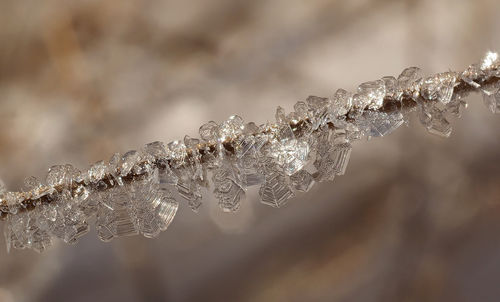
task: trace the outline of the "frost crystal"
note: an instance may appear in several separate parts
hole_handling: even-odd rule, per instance
[[[288,199],[292,198],[294,194],[289,182],[285,174],[275,165],[271,163],[266,163],[264,168],[265,174],[265,180],[263,184],[260,189],[260,194],[262,203],[277,208],[282,207],[286,203]]]
[[[387,76],[382,78],[382,80],[384,83],[386,94],[386,96],[395,100],[400,100],[401,96],[402,96],[403,92],[401,88],[398,84],[398,82],[395,77],[389,76]]]
[[[499,64],[500,66],[500,61],[499,54],[495,52],[488,51],[481,62],[480,67],[483,70],[488,70],[496,66],[497,68]]]
[[[243,119],[237,115],[233,115],[226,121],[221,124],[219,128],[219,141],[223,142],[239,135],[243,132],[244,126]]]
[[[106,166],[104,162],[100,161],[91,166],[87,173],[88,175],[88,180],[91,182],[96,183],[103,178],[106,172]]]
[[[432,77],[425,79],[422,84],[421,90],[421,94],[425,99],[430,100],[437,100],[444,104],[450,103],[453,95],[453,90],[455,86],[456,82],[456,75],[450,71],[446,73],[442,73]]]
[[[304,170],[301,170],[291,176],[290,178],[295,189],[302,192],[307,192],[313,186],[314,182],[314,180],[312,176],[308,171]]]
[[[447,72],[423,78],[418,67],[407,68],[396,78],[390,76],[361,84],[354,93],[339,88],[330,99],[311,95],[304,101],[297,102],[288,114],[279,106],[274,121],[259,126],[252,122],[246,124],[241,117],[234,115],[219,124],[211,121],[201,126],[199,132],[201,139],[185,136],[183,140],[167,143],[153,142],[140,149],[113,155],[108,162],[99,161],[83,172],[70,165],[51,166],[44,184],[33,177],[27,178],[24,185],[25,192],[8,192],[0,181],[0,214],[5,220],[4,233],[8,248],[44,250],[50,246],[54,237],[72,245],[91,229],[89,222],[95,223],[98,237],[105,242],[118,237],[141,234],[147,238],[155,237],[168,228],[176,214],[179,204],[174,198],[182,198],[192,210],[197,211],[202,205],[202,192],[213,192],[223,212],[234,212],[238,210],[248,188],[258,186],[262,203],[276,208],[284,206],[296,191],[307,192],[315,182],[327,181],[345,173],[350,158],[353,142],[362,138],[387,136],[406,122],[411,111],[417,111],[419,119],[429,132],[446,138],[451,134],[452,128],[448,120],[450,116],[459,116],[466,104],[463,99],[471,91],[482,91],[485,104],[494,113],[500,113],[500,61],[497,53],[489,52],[480,62],[471,65],[463,72]]]
[[[128,175],[134,166],[138,163],[140,156],[140,155],[137,151],[133,150],[127,152],[123,155],[120,167],[120,176],[124,176]]]
[[[214,189],[214,194],[219,200],[219,205],[221,209],[225,212],[234,212],[238,210],[240,206],[240,200],[244,195],[244,189],[237,183],[241,183],[236,171],[233,167],[229,166],[224,166],[219,168],[215,171],[213,177]]]
[[[325,123],[327,120],[328,109],[330,104],[330,99],[316,96],[309,96],[306,100],[306,102],[309,107],[312,116],[311,120],[312,124],[312,128],[314,129]]]
[[[212,142],[217,141],[218,135],[218,125],[213,121],[211,121],[201,126],[199,130],[200,137],[204,140],[208,142]]]
[[[354,105],[360,108],[368,107],[368,109],[377,109],[381,107],[383,103],[384,98],[386,94],[386,89],[384,80],[376,80],[378,81],[366,82],[362,84],[358,87],[358,96],[355,100]]]
[[[331,110],[333,117],[334,118],[335,118],[346,115],[352,107],[352,99],[353,95],[347,91],[343,89],[338,89],[334,95],[332,99],[332,106]]]
[[[364,128],[364,132],[370,137],[382,137],[387,135],[391,133],[401,126],[404,122],[404,118],[402,114],[398,112],[391,114],[384,113],[380,112],[366,112],[360,120],[360,126]]]
[[[402,90],[410,89],[412,84],[416,82],[421,78],[420,73],[420,68],[416,67],[411,67],[404,69],[400,75],[399,75],[397,80],[400,87]]]
[[[497,83],[496,85],[483,89],[483,99],[485,104],[489,110],[493,113],[500,113],[500,84]]]
[[[431,133],[443,137],[449,137],[452,131],[452,127],[444,115],[443,111],[433,106],[425,105],[425,104],[420,107],[419,117],[421,122],[427,129]]]
[[[158,141],[147,144],[144,148],[144,152],[146,155],[147,160],[151,162],[158,161],[162,161],[164,165],[165,164],[166,152],[165,145],[161,142]]]
[[[73,180],[79,173],[75,168],[68,164],[69,165],[59,165],[51,167],[47,175],[46,181],[48,185],[55,186],[70,186]]]
[[[336,175],[344,175],[349,161],[352,147],[351,147],[350,143],[346,142],[334,145],[336,144],[331,144],[328,149],[322,154],[318,157],[314,164],[318,171],[316,178],[318,181],[322,181],[333,180]]]
[[[42,187],[42,184],[36,177],[32,176],[27,178],[24,180],[24,186],[28,191],[36,189]]]
[[[176,161],[180,164],[182,163],[184,159],[187,155],[187,152],[186,147],[183,142],[177,140],[172,142],[168,143],[168,148],[167,153],[170,158]]]
[[[282,167],[287,175],[291,175],[300,170],[304,167],[308,157],[309,151],[309,147],[308,143],[303,141],[298,141],[294,139],[285,142],[282,144],[277,144],[273,149],[271,155],[275,158],[277,163]]]

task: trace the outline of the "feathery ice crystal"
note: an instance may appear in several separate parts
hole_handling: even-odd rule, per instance
[[[69,164],[51,167],[43,183],[32,177],[25,180],[25,192],[9,192],[0,181],[0,215],[7,222],[4,228],[7,248],[30,248],[40,252],[46,249],[55,237],[72,244],[89,231],[89,223],[95,223],[99,239],[109,241],[116,237],[140,234],[152,238],[168,228],[180,204],[176,199],[183,199],[195,212],[202,204],[202,188],[211,187],[222,211],[233,212],[239,209],[247,188],[258,185],[262,203],[277,208],[282,206],[299,191],[307,192],[315,182],[333,180],[335,176],[344,174],[349,160],[353,141],[366,137],[380,137],[388,135],[407,121],[411,112],[416,111],[421,122],[429,132],[447,138],[453,131],[447,117],[458,116],[466,104],[463,99],[469,92],[478,91],[482,93],[487,108],[494,113],[500,113],[500,59],[497,52],[488,52],[481,62],[471,65],[464,72],[447,72],[424,78],[417,67],[406,68],[397,78],[389,76],[382,79],[361,84],[354,93],[339,89],[330,97],[311,96],[295,104],[294,111],[287,114],[278,106],[275,121],[258,126],[252,122],[246,124],[240,116],[234,116],[219,124],[212,121],[201,126],[199,132],[201,139],[185,137],[183,141],[176,141],[166,144],[156,142],[148,144],[141,149],[114,155],[108,162],[98,161],[86,171],[80,171]]]

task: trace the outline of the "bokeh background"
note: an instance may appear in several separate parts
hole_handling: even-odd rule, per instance
[[[295,102],[311,95],[329,96],[339,87],[352,90],[361,82],[399,73],[405,67],[417,65],[429,74],[450,69],[459,70],[478,60],[487,49],[500,50],[500,2],[496,0],[381,0],[373,1],[281,0],[113,1],[79,0],[69,1],[4,0],[0,1],[0,176],[12,191],[20,188],[25,177],[34,175],[43,179],[49,166],[66,162],[85,170],[89,164],[156,140],[168,141],[196,134],[199,126],[209,120],[221,121],[235,113],[258,123],[273,119],[277,104],[290,110]],[[284,209],[272,209],[259,203],[256,190],[250,190],[239,213],[223,214],[209,198],[198,215],[191,212],[184,203],[170,228],[154,241],[139,237],[124,238],[108,243],[99,242],[93,231],[73,247],[58,243],[43,254],[27,251],[6,252],[4,242],[0,246],[0,301],[420,301],[500,301],[500,117],[489,113],[478,96],[472,96],[463,118],[453,121],[455,128],[450,140],[429,135],[416,121],[385,138],[356,143],[346,175],[330,183],[317,184],[310,193],[297,195]]]

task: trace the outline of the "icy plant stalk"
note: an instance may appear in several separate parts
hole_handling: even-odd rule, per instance
[[[147,237],[154,237],[169,227],[180,204],[175,200],[181,198],[195,211],[202,205],[202,188],[211,187],[221,209],[227,213],[239,210],[247,188],[258,185],[262,203],[277,208],[282,206],[299,191],[307,192],[315,182],[333,180],[335,176],[345,174],[353,141],[366,137],[380,137],[390,134],[408,120],[409,112],[416,111],[421,122],[429,132],[447,138],[452,131],[448,116],[457,116],[466,104],[463,99],[469,92],[478,91],[483,94],[485,104],[492,113],[500,113],[500,61],[498,53],[488,52],[481,62],[469,66],[464,72],[446,72],[423,78],[418,67],[407,68],[396,78],[390,76],[361,84],[354,93],[339,89],[330,97],[311,96],[295,104],[294,111],[287,114],[280,106],[276,113],[276,121],[257,126],[254,122],[245,123],[241,117],[234,116],[219,124],[212,121],[200,127],[200,139],[187,137],[182,141],[175,141],[165,145],[160,142],[151,143],[138,150],[114,155],[108,162],[98,161],[86,171],[80,171],[70,165],[52,166],[43,184],[32,176],[25,180],[25,192],[8,192],[0,182],[0,214],[7,223],[4,227],[7,248],[31,248],[37,251],[46,249],[55,237],[72,244],[89,231],[89,223],[95,223],[99,238],[105,242],[117,237],[141,234]]]

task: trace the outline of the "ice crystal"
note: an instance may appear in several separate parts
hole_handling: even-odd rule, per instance
[[[500,58],[498,53],[496,52],[494,52],[488,51],[484,57],[483,58],[480,64],[480,68],[483,70],[489,70],[496,66],[497,68],[499,64],[500,66]]]
[[[451,135],[452,129],[451,125],[445,116],[443,111],[436,107],[428,104],[422,104],[420,108],[419,115],[420,120],[422,124],[426,127],[429,132],[436,135],[444,137],[448,137]]]
[[[271,162],[267,162],[264,166],[264,170],[265,180],[263,184],[260,189],[260,195],[262,203],[277,208],[282,207],[286,203],[288,199],[292,198],[294,195],[289,179],[287,179],[286,174],[281,171],[276,164],[274,164]]]
[[[295,189],[302,192],[307,192],[313,186],[314,182],[313,176],[307,171],[305,170],[301,170],[290,176],[290,178]]]
[[[368,109],[377,109],[381,107],[383,103],[384,98],[386,94],[386,89],[384,80],[378,80],[376,81],[366,82],[362,84],[358,88],[358,94],[356,99],[355,97],[354,105],[360,108],[368,107]]]
[[[214,193],[215,197],[219,199],[219,205],[221,209],[225,212],[233,212],[237,211],[240,207],[240,200],[244,195],[244,191],[240,184],[241,182],[238,172],[231,164],[227,164],[214,171],[213,178],[214,189]]]
[[[382,137],[388,135],[394,131],[401,126],[404,122],[404,118],[402,113],[398,112],[390,114],[379,112],[369,111],[371,112],[366,112],[360,120],[360,126],[364,128],[364,132],[367,136],[372,137]]]
[[[88,175],[88,181],[95,183],[99,181],[105,176],[106,172],[106,168],[107,168],[104,162],[105,161],[99,161],[90,167],[87,173]]]
[[[217,141],[218,133],[218,125],[213,121],[211,121],[201,126],[199,130],[200,137],[204,140],[208,142],[212,142]]]
[[[497,84],[487,88],[483,89],[483,99],[485,104],[489,110],[493,113],[500,113],[500,85],[498,82]]]
[[[395,77],[391,76],[387,76],[382,78],[382,80],[384,83],[386,93],[385,96],[395,100],[400,100],[401,97],[403,93],[403,91],[399,85],[398,86],[398,81]]]
[[[335,118],[340,117],[346,115],[352,107],[352,99],[353,95],[349,92],[343,89],[338,89],[335,93],[332,99],[332,106],[331,111],[334,119]]]
[[[276,111],[275,122],[268,122],[259,126],[252,122],[246,124],[241,117],[234,115],[219,124],[211,121],[201,126],[199,132],[201,139],[185,136],[183,140],[167,143],[153,142],[140,149],[113,155],[108,162],[99,161],[83,172],[70,165],[51,166],[44,184],[33,177],[27,178],[24,185],[25,192],[8,192],[0,181],[0,211],[6,222],[4,232],[8,248],[30,248],[41,252],[51,245],[53,237],[72,244],[89,231],[91,222],[95,222],[98,237],[105,242],[118,237],[141,234],[146,237],[154,237],[168,228],[176,214],[179,204],[174,198],[181,197],[193,211],[197,211],[202,205],[202,191],[212,191],[224,213],[239,210],[246,190],[251,187],[260,186],[259,192],[262,203],[276,208],[284,206],[296,191],[307,192],[315,182],[327,181],[346,173],[353,142],[364,137],[382,137],[392,133],[408,120],[410,112],[416,110],[420,121],[428,131],[439,136],[448,137],[452,131],[448,116],[459,116],[466,104],[463,99],[470,91],[482,91],[485,105],[494,113],[500,112],[500,61],[497,53],[489,52],[480,62],[471,65],[463,72],[448,72],[426,77],[422,77],[417,67],[406,68],[397,78],[389,76],[361,84],[354,93],[339,88],[330,98],[312,96],[297,102],[288,114],[280,106]]]
[[[426,78],[423,82],[421,88],[421,94],[425,99],[430,100],[436,100],[444,104],[450,103],[453,95],[453,90],[455,86],[456,82],[456,77],[455,73],[448,72],[444,73],[438,74],[432,77]]]
[[[410,89],[412,84],[415,83],[421,78],[420,73],[420,68],[416,67],[410,67],[405,69],[404,69],[398,77],[397,79],[399,87],[404,90]]]

